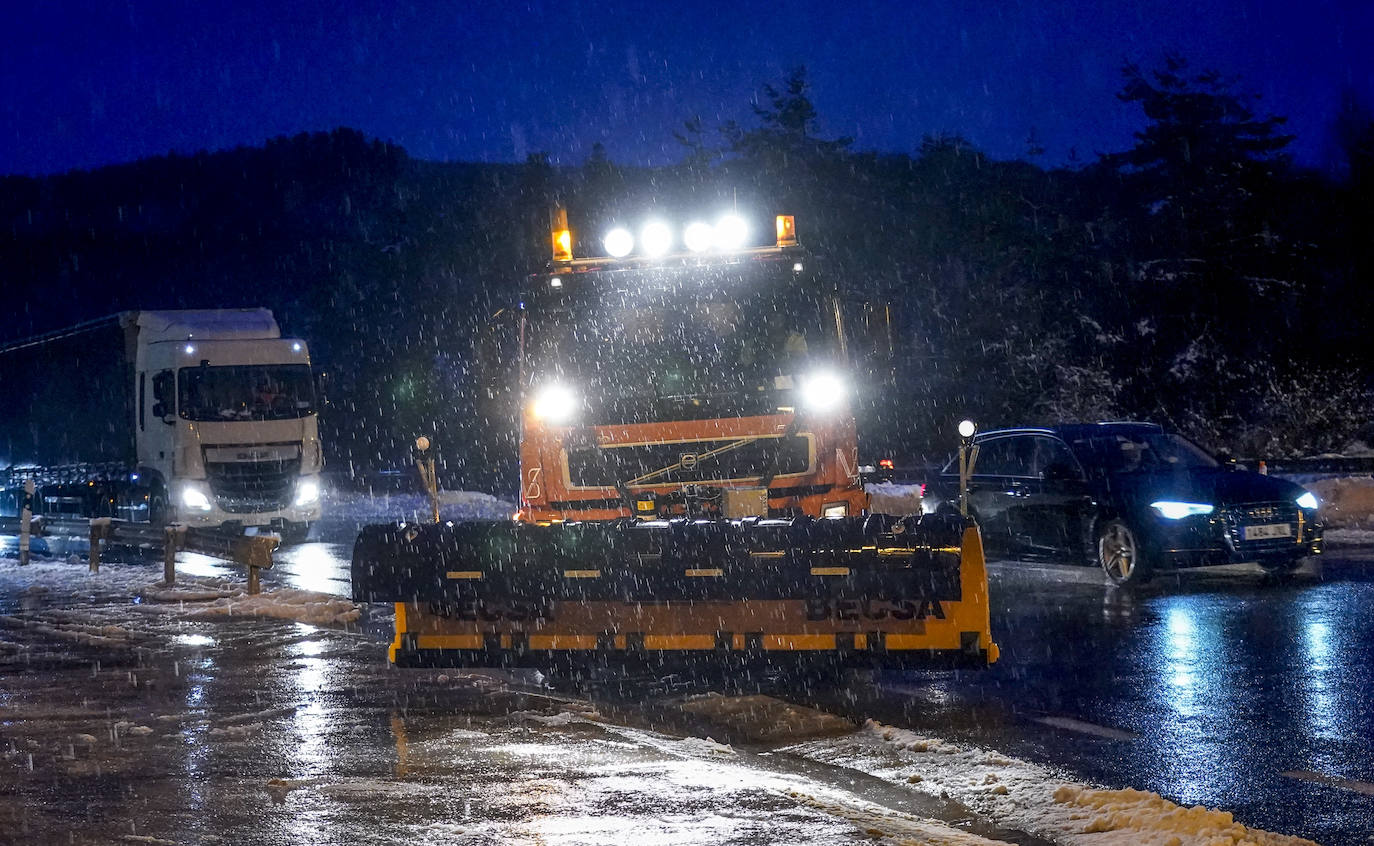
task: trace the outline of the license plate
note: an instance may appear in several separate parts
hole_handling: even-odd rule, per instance
[[[1243,527],[1244,539],[1248,541],[1292,537],[1292,524],[1284,523],[1282,524],[1270,524],[1249,526]]]

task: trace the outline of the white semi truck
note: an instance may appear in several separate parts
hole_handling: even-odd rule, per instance
[[[322,454],[317,422],[317,404],[308,348],[303,340],[283,337],[271,311],[264,309],[132,311],[0,346],[0,503],[0,513],[17,514],[24,478],[35,479],[34,512],[58,515],[108,516],[157,524],[175,521],[198,527],[269,527],[289,539],[300,539],[320,514]]]

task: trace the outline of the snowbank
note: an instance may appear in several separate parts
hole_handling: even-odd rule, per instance
[[[945,796],[964,804],[1001,827],[1016,829],[1069,846],[1316,846],[1309,840],[1249,828],[1235,821],[1229,812],[1201,807],[1182,807],[1153,793],[1136,790],[1107,790],[1070,782],[1051,769],[975,747],[965,746],[869,721],[862,731],[845,738],[799,744],[785,750],[820,762],[850,767],[934,796]]]
[[[1321,513],[1330,528],[1339,529],[1374,529],[1374,476],[1355,476],[1319,479],[1308,482],[1303,485],[1317,495],[1322,504]]]
[[[323,519],[372,523],[405,520],[429,520],[430,506],[428,498],[422,494],[371,494],[346,491],[330,491],[323,507]],[[516,508],[512,502],[481,492],[440,490],[441,517],[446,520],[510,520]]]
[[[905,485],[884,482],[865,484],[865,490],[870,494],[870,512],[902,516],[921,514],[922,485]]]

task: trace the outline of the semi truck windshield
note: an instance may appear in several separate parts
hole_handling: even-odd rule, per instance
[[[208,366],[180,369],[178,378],[179,414],[183,419],[199,421],[271,420],[301,418],[314,412],[314,389],[309,366],[302,364]]]

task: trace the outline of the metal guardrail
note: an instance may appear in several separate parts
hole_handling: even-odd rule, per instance
[[[260,571],[273,567],[273,554],[281,541],[274,535],[244,536],[174,524],[164,527],[107,518],[48,518],[44,514],[30,518],[27,534],[40,537],[68,537],[89,539],[89,572],[98,573],[104,546],[112,545],[137,546],[143,548],[161,548],[163,552],[165,585],[175,584],[175,557],[179,551],[196,552],[240,564],[248,569],[248,594],[260,594]],[[0,517],[0,534],[24,535],[23,517]]]

